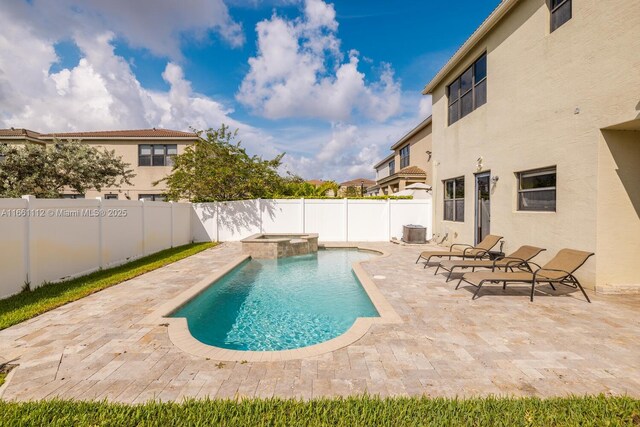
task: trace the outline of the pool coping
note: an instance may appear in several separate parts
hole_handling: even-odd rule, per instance
[[[187,319],[167,317],[201,293],[216,281],[251,257],[247,255],[242,255],[234,258],[222,268],[161,305],[139,322],[143,324],[162,324],[167,326],[170,341],[181,350],[192,355],[220,361],[239,362],[265,362],[293,360],[325,354],[345,347],[361,339],[374,324],[392,324],[402,323],[402,320],[378,288],[374,281],[364,269],[362,263],[371,261],[369,260],[354,262],[352,266],[355,274],[373,304],[378,312],[379,317],[358,317],[350,328],[342,334],[328,341],[297,349],[274,351],[253,351],[231,350],[202,343],[192,336],[188,328]],[[378,253],[380,257],[389,257],[390,253],[362,244],[355,244],[325,243],[319,246],[326,248],[351,248]]]

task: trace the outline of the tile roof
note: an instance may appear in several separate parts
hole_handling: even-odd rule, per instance
[[[117,130],[107,131],[75,132],[54,133],[42,134],[42,138],[50,139],[55,137],[62,138],[116,138],[120,137],[127,138],[164,138],[168,137],[177,138],[196,138],[196,134],[192,132],[186,132],[167,129],[153,128],[151,129]]]
[[[26,137],[38,139],[41,135],[41,134],[37,132],[22,128],[10,128],[8,129],[0,129],[0,136],[3,137],[22,137],[20,138]]]
[[[420,168],[416,166],[408,166],[398,171],[396,174],[407,175],[426,175],[425,171]]]
[[[311,179],[313,180],[307,180],[306,183],[308,183],[312,185],[319,186],[323,184],[324,184],[325,181],[316,179]]]
[[[351,186],[358,186],[362,184],[369,186],[371,185],[375,185],[376,181],[370,179],[362,178],[357,178],[359,179],[355,179],[348,181],[347,181],[340,183],[340,186],[346,187]]]

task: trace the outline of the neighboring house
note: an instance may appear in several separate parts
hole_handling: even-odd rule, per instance
[[[373,186],[377,183],[373,180],[364,178],[359,178],[347,181],[346,181],[339,184],[338,195],[342,197],[349,196],[363,196],[367,195],[367,191],[369,187]]]
[[[11,139],[12,144],[21,141],[44,144],[52,144],[54,139],[65,140],[81,140],[85,143],[115,151],[133,170],[136,175],[132,180],[132,185],[118,188],[105,188],[100,192],[92,190],[83,195],[70,193],[62,195],[66,198],[89,198],[102,197],[106,199],[157,200],[164,200],[163,192],[167,188],[161,183],[154,187],[153,183],[165,177],[171,172],[172,160],[173,156],[182,153],[185,147],[196,141],[198,137],[195,133],[153,128],[149,129],[85,132],[58,133],[40,134],[35,131],[0,129],[0,144],[6,135],[8,141],[11,133],[23,131],[15,141]]]
[[[391,147],[392,153],[374,166],[376,173],[376,179],[375,194],[371,190],[370,194],[389,195],[404,190],[407,185],[418,183],[425,183],[431,185],[431,167],[430,163],[432,152],[432,118],[428,117],[405,135]]]
[[[504,0],[425,87],[423,93],[433,95],[434,184],[434,229],[442,236],[448,234],[450,242],[478,242],[488,233],[504,236],[506,253],[526,243],[548,249],[534,261],[544,263],[560,249],[568,247],[597,253],[580,271],[579,277],[590,287],[601,291],[640,290],[640,275],[637,268],[640,246],[640,0],[620,0],[615,2],[558,0]]]
[[[0,144],[27,144],[31,143],[35,144],[44,145],[45,143],[39,139],[40,135],[39,133],[27,129],[21,128],[11,128],[9,129],[0,129]]]

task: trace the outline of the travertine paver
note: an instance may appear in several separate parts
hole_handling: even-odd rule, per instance
[[[454,290],[455,284],[413,263],[422,247],[366,243],[391,253],[390,257],[374,258],[363,265],[368,274],[386,277],[373,280],[404,322],[374,325],[364,337],[346,348],[306,359],[281,362],[224,363],[184,353],[170,342],[165,325],[141,325],[142,319],[166,301],[222,267],[241,252],[239,244],[225,244],[52,311],[0,332],[0,360],[20,363],[2,398],[22,400],[49,398],[102,399],[124,402],[143,402],[150,399],[179,400],[189,397],[289,397],[308,398],[365,393],[391,395],[465,396],[494,394],[543,396],[592,393],[640,395],[640,296],[608,296],[591,293],[593,304],[588,304],[570,289],[553,290],[542,285],[533,303],[529,303],[527,287],[511,286],[504,292],[500,286],[486,286],[478,300],[471,301],[471,288]]]

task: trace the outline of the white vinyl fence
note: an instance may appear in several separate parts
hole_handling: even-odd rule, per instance
[[[94,199],[36,199],[30,195],[20,199],[0,199],[0,299],[19,292],[26,282],[33,288],[48,282],[55,282],[126,262],[161,250],[195,241],[236,241],[257,233],[318,233],[321,241],[385,241],[401,237],[403,224],[419,224],[427,227],[427,239],[431,238],[432,216],[431,200],[382,200],[312,199],[254,200],[198,204]]]
[[[320,241],[346,242],[351,241],[385,241],[402,236],[402,226],[408,224],[419,224],[427,227],[427,239],[431,239],[432,227],[432,205],[430,199],[402,200],[334,199],[259,199],[255,200],[194,204],[192,228],[194,241],[236,241],[257,233],[318,233]]]
[[[164,249],[189,243],[192,239],[191,224],[191,204],[158,202],[90,199],[39,199],[29,196],[19,199],[0,199],[0,298],[15,294],[28,282],[32,288],[39,286],[46,282],[54,282],[88,273],[99,269],[117,265]]]

